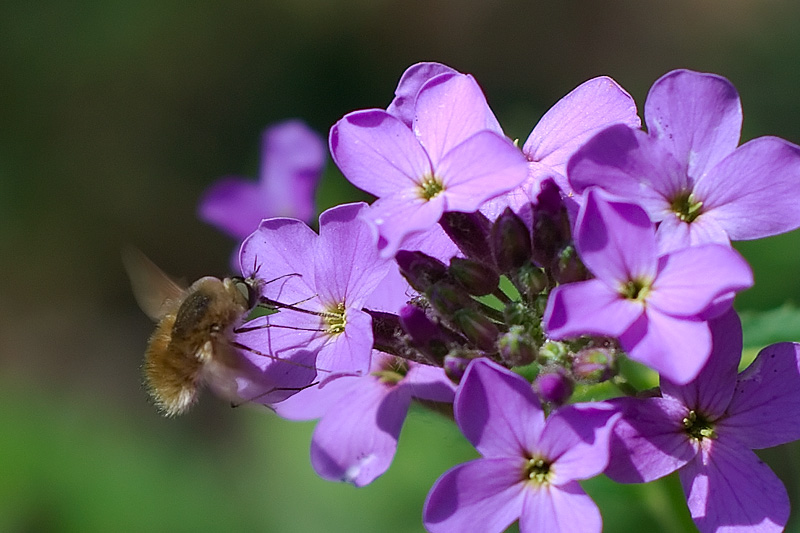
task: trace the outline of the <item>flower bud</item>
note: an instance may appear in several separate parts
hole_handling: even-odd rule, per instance
[[[439,224],[467,258],[491,264],[493,260],[489,238],[491,223],[482,213],[445,212],[440,219]]]
[[[561,405],[567,401],[573,392],[573,382],[560,372],[550,372],[541,374],[536,378],[533,384],[534,389],[542,401],[555,406]]]
[[[475,309],[477,303],[463,289],[450,280],[443,279],[432,285],[425,293],[432,307],[443,317],[451,317],[458,311],[467,308]]]
[[[496,220],[491,228],[491,242],[496,264],[501,272],[510,272],[530,262],[532,249],[530,232],[524,222],[510,208],[506,208]]]
[[[413,251],[399,250],[395,257],[401,273],[415,290],[420,293],[424,293],[435,283],[440,280],[445,278],[447,274],[447,269],[446,265],[437,259],[421,252],[417,251]]]
[[[475,346],[487,352],[494,352],[499,331],[496,325],[489,319],[480,313],[472,309],[459,309],[453,314],[452,319],[454,323]]]
[[[424,310],[414,305],[408,304],[401,309],[399,318],[404,331],[408,334],[416,349],[432,362],[440,366],[447,352],[446,336],[440,327],[428,317]]]
[[[460,355],[452,354],[448,354],[444,360],[443,367],[446,375],[453,383],[459,384],[464,374],[471,359]]]
[[[589,272],[581,261],[573,244],[569,244],[560,251],[553,269],[553,276],[559,284],[569,283],[579,281],[583,281],[589,278]]]
[[[448,271],[450,277],[465,289],[470,295],[481,296],[490,294],[498,288],[500,279],[494,268],[473,260],[456,257],[451,259]]]
[[[520,292],[530,301],[531,301],[548,286],[548,281],[547,276],[542,269],[529,262],[519,269],[514,277],[515,285]]]
[[[390,313],[370,310],[365,310],[372,318],[373,340],[373,347],[378,350],[388,353],[395,354],[401,353],[403,347],[402,338],[403,331],[398,316]]]
[[[497,345],[500,355],[505,363],[511,367],[528,365],[534,361],[538,351],[535,341],[531,337],[525,333],[525,327],[516,325],[510,327],[509,331],[500,335]]]
[[[613,378],[616,355],[615,349],[604,347],[588,347],[581,350],[575,355],[572,368],[575,375],[578,379],[588,381],[594,383],[599,383],[607,380]]]
[[[571,228],[568,215],[562,200],[559,188],[550,180],[546,180],[542,185],[541,191],[538,196],[533,216],[533,248],[532,255],[534,262],[543,267],[548,267],[557,260],[558,251],[571,241]]]

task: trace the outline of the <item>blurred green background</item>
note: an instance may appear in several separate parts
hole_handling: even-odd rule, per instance
[[[357,489],[316,479],[307,460],[312,424],[289,423],[256,406],[234,409],[209,395],[186,417],[162,420],[140,387],[139,365],[152,324],[136,307],[118,257],[122,245],[134,243],[168,272],[190,281],[205,274],[225,275],[232,242],[194,217],[197,198],[212,181],[225,174],[256,175],[260,130],[270,122],[300,116],[323,135],[342,114],[358,108],[387,106],[402,70],[421,60],[436,60],[475,75],[508,134],[524,140],[544,110],[590,76],[611,75],[642,105],[650,83],[669,70],[682,67],[724,74],[739,88],[745,112],[744,139],[771,133],[800,144],[800,4],[792,0],[671,1],[301,0],[251,2],[53,1],[2,3],[0,10],[0,292],[0,531],[420,531],[421,506],[432,482],[449,467],[475,455],[453,427],[429,412],[412,411],[393,468],[370,487]],[[607,531],[684,531],[691,527],[675,478],[646,488],[614,486],[599,480],[586,484],[602,509]],[[800,302],[800,237],[797,233],[739,246],[754,266],[757,287],[739,297],[738,309],[752,312]],[[798,448],[786,447],[765,454],[798,503]],[[359,197],[329,165],[319,202],[321,208]],[[750,327],[750,334],[775,326],[775,340],[787,335],[777,314]]]

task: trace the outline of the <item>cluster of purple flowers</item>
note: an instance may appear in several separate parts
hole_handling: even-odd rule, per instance
[[[444,472],[428,494],[422,521],[430,531],[502,531],[518,519],[521,531],[601,531],[601,513],[577,482],[603,473],[622,483],[645,483],[678,470],[691,514],[700,531],[780,531],[789,519],[789,501],[782,482],[752,451],[800,439],[800,344],[786,343],[765,347],[746,371],[736,374],[742,351],[742,328],[732,305],[736,293],[754,285],[751,269],[729,242],[768,236],[800,228],[800,147],[775,137],[760,137],[739,146],[742,112],[736,88],[720,76],[677,69],[657,80],[646,97],[643,132],[634,101],[614,80],[603,76],[581,84],[544,115],[521,147],[506,136],[474,78],[438,63],[420,63],[405,71],[388,108],[349,112],[330,129],[329,147],[334,162],[349,181],[377,198],[373,204],[344,204],[321,213],[318,234],[303,222],[313,210],[313,189],[324,162],[317,137],[296,121],[267,131],[261,185],[229,180],[215,187],[203,202],[203,216],[244,240],[239,257],[242,276],[260,281],[260,303],[270,311],[235,330],[242,356],[271,376],[277,388],[297,392],[270,407],[289,419],[320,419],[311,442],[311,462],[321,477],[365,486],[389,469],[409,406],[414,400],[449,413],[482,457]],[[642,394],[631,389],[618,368],[625,356],[658,372],[661,386]],[[570,401],[574,391],[609,381],[619,386],[620,397],[590,403]],[[297,366],[313,371],[298,387]],[[242,399],[267,403],[269,395]]]

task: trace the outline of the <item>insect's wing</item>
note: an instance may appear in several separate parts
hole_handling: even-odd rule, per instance
[[[134,295],[141,309],[154,321],[158,321],[182,299],[185,289],[170,278],[138,249],[131,247],[125,247],[122,252],[122,260],[131,282]]]

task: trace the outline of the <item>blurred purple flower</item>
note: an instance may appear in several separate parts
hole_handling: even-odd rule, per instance
[[[318,386],[299,392],[296,399],[291,399],[274,406],[279,415],[289,419],[302,420],[321,418],[314,431],[311,446],[311,462],[316,472],[326,480],[348,482],[358,486],[367,485],[385,472],[391,464],[396,450],[398,438],[412,399],[449,403],[453,401],[454,387],[441,368],[413,363],[374,351],[369,374],[363,375],[339,375],[331,377]]]
[[[592,335],[616,337],[631,358],[651,367],[672,381],[684,383],[694,379],[707,360],[711,347],[706,314],[713,308],[718,315],[730,304],[731,294],[753,285],[752,271],[742,257],[728,246],[712,244],[693,247],[658,256],[654,227],[641,207],[614,199],[600,189],[592,188],[587,193],[576,222],[576,246],[580,257],[596,279],[557,286],[550,295],[543,320],[548,335],[555,339]]]
[[[598,186],[644,207],[653,222],[659,222],[658,241],[663,252],[701,243],[756,239],[792,230],[800,226],[800,147],[775,137],[759,137],[737,148],[741,132],[742,114],[739,96],[728,80],[716,75],[676,69],[654,82],[644,108],[649,134],[621,125],[612,126],[598,134],[574,155],[567,166],[570,184],[579,193],[591,186]]]
[[[360,217],[367,204],[344,204],[321,213],[319,236],[300,220],[281,218],[265,219],[256,231],[243,242],[240,257],[242,272],[261,281],[261,297],[278,304],[278,312],[247,323],[237,338],[245,346],[282,359],[298,349],[317,353],[316,368],[326,372],[366,372],[369,368],[373,338],[371,317],[361,308],[390,271],[392,263],[379,257],[374,244],[372,231]],[[263,365],[278,361],[251,353],[247,356]]]
[[[520,184],[527,177],[527,165],[524,156],[502,133],[478,85],[471,76],[444,72],[426,81],[417,94],[412,128],[391,113],[377,109],[357,111],[347,115],[334,125],[330,134],[330,147],[334,160],[348,180],[358,187],[378,197],[365,216],[377,229],[379,236],[378,245],[385,257],[393,256],[408,236],[426,231],[435,225],[445,211],[474,212],[488,199],[504,193]]]
[[[576,404],[559,409],[546,419],[536,396],[525,379],[484,358],[471,361],[457,393],[454,406],[456,420],[463,433],[484,457],[454,467],[437,480],[428,495],[423,513],[424,525],[431,532],[460,532],[464,531],[501,532],[519,518],[521,532],[600,531],[602,524],[599,510],[577,482],[600,474],[607,464],[609,439],[613,425],[618,417],[609,404]]]
[[[198,209],[200,218],[238,239],[243,239],[257,228],[262,219],[279,216],[296,218],[308,222],[314,215],[314,192],[324,167],[326,158],[324,140],[299,120],[291,120],[268,127],[262,134],[261,165],[258,182],[235,176],[225,177],[214,183],[201,198]]]
[[[678,470],[692,517],[701,532],[738,531],[782,531],[789,517],[789,500],[782,482],[751,450],[767,448],[800,439],[800,345],[796,343],[774,344],[762,350],[751,365],[736,377],[742,348],[741,323],[733,310],[710,322],[714,348],[707,364],[693,381],[681,386],[662,380],[662,398],[623,398],[612,401],[622,409],[623,419],[615,426],[610,463],[605,473],[614,480],[625,483],[648,482]]]

